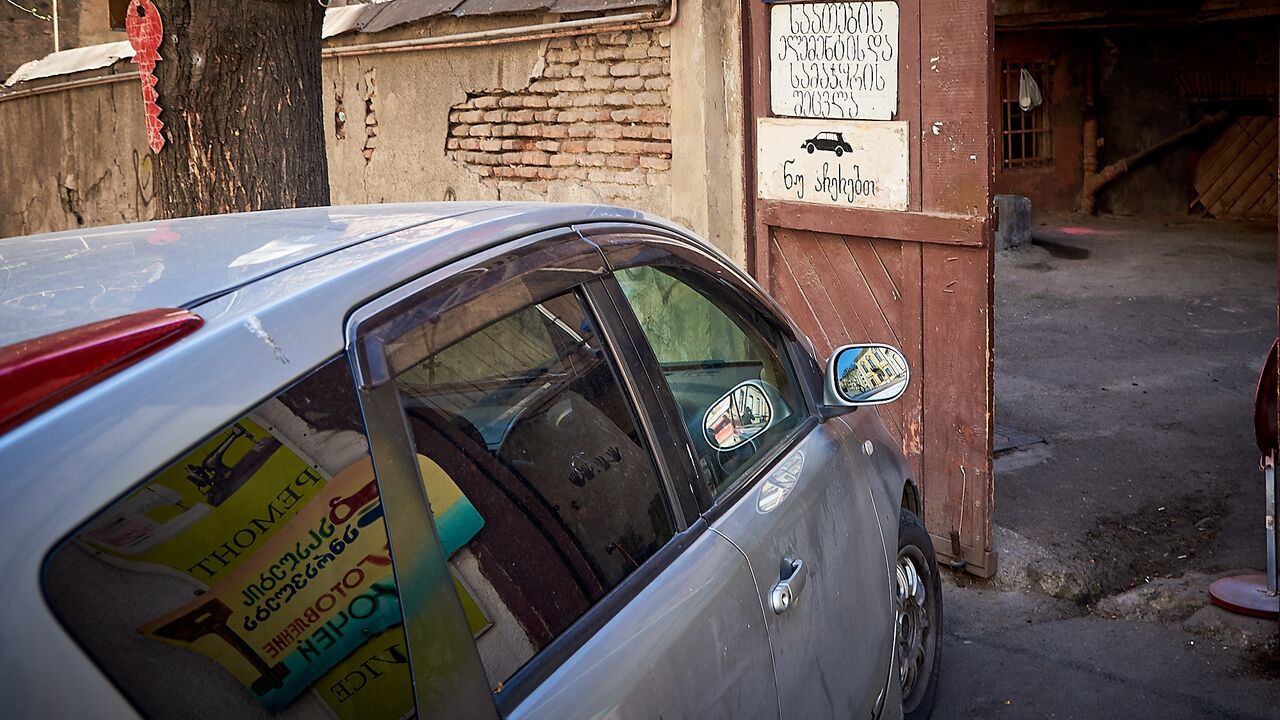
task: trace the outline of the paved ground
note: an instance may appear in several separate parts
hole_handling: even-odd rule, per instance
[[[1223,224],[1215,221],[1106,219],[1075,226],[1039,227],[1035,246],[999,253],[996,274],[997,424],[1044,438],[1046,442],[1003,454],[996,461],[996,518],[1002,569],[997,581],[947,587],[948,628],[938,717],[1280,717],[1280,666],[1275,624],[1238,622],[1205,603],[1205,585],[1214,575],[1264,565],[1259,506],[1262,492],[1250,424],[1256,377],[1276,328],[1276,240],[1274,227]]]

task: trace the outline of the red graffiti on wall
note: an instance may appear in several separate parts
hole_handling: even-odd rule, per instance
[[[149,145],[154,153],[158,153],[166,142],[160,131],[164,124],[159,118],[161,110],[158,104],[157,79],[154,74],[156,62],[160,60],[159,49],[163,35],[163,30],[160,15],[151,0],[131,0],[126,15],[126,30],[128,39],[135,52],[133,61],[138,65],[141,79],[145,119]]]

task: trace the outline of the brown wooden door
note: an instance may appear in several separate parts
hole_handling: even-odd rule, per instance
[[[904,399],[877,409],[886,425],[900,440],[923,493],[924,519],[942,559],[965,562],[966,570],[987,577],[996,571],[989,524],[994,488],[991,458],[993,422],[992,211],[993,146],[989,94],[993,73],[991,0],[958,0],[946,4],[904,0],[898,3],[898,92],[894,120],[907,122],[909,193],[904,212],[761,198],[757,172],[758,119],[771,117],[771,6],[759,0],[744,0],[749,262],[752,273],[784,305],[817,347],[821,361],[832,348],[851,342],[887,342],[903,349],[911,363],[914,380]]]

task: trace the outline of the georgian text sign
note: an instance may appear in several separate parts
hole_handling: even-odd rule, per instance
[[[896,2],[848,2],[844,3],[798,3],[776,4],[771,7],[770,36],[770,68],[771,109],[774,115],[839,119],[890,120],[897,111],[898,87],[899,10]]]
[[[907,211],[909,202],[909,154],[907,122],[846,121],[761,118],[757,120],[758,166],[758,192],[762,199],[898,211]]]

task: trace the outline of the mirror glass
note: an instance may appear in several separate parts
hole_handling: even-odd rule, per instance
[[[905,391],[909,377],[909,368],[905,357],[898,349],[885,345],[851,346],[841,351],[835,358],[835,386],[842,399],[847,402],[868,404],[888,402],[898,398]]]
[[[746,381],[736,386],[728,393],[712,404],[704,417],[704,435],[709,445],[719,450],[729,450],[747,442],[767,429],[773,417],[773,408],[767,394],[757,381]]]

